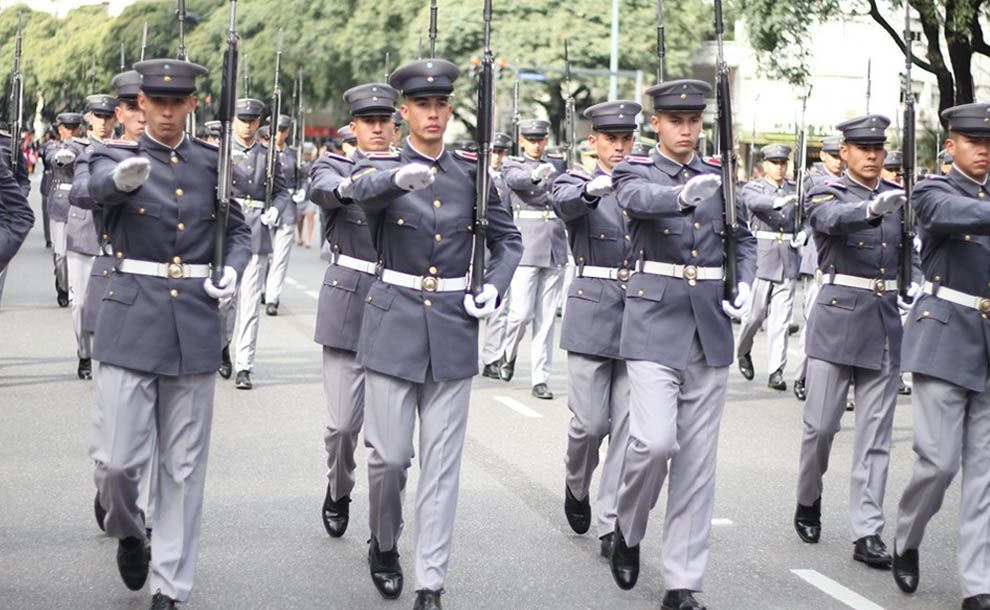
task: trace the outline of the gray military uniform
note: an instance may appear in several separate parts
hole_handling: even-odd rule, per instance
[[[19,185],[21,192],[21,198],[17,197],[10,188],[8,177],[0,173],[0,180],[3,184],[3,192],[0,196],[8,199],[3,202],[5,218],[0,224],[0,273],[0,301],[2,297],[8,263],[19,247],[34,221],[34,215],[28,205],[26,215],[20,199],[24,199],[23,205],[27,205],[26,198],[30,188],[30,180],[26,172],[27,164],[23,154],[19,151],[20,159],[17,175],[10,172],[10,137],[0,130],[0,163],[5,165],[15,185]]]
[[[77,343],[77,356],[81,359],[91,358],[92,331],[88,331],[84,326],[86,294],[96,258],[104,253],[102,245],[107,239],[102,226],[102,211],[97,209],[95,205],[80,206],[80,199],[89,197],[89,159],[98,141],[90,144],[75,162],[72,188],[69,193],[70,206],[66,228],[67,260],[70,305],[72,309],[73,325]]]
[[[295,236],[298,213],[296,202],[291,197],[284,210],[284,215],[280,217],[278,224],[272,231],[272,254],[264,289],[266,303],[278,303],[283,289]],[[298,149],[286,145],[278,154],[278,159],[283,171],[284,182],[287,189],[294,193],[296,181],[296,158],[299,153]],[[303,180],[302,190],[306,188],[305,180]]]
[[[47,148],[46,165],[52,167],[52,180],[47,203],[49,211],[55,270],[56,286],[65,292],[69,291],[67,256],[67,237],[66,226],[68,222],[70,209],[69,194],[72,186],[75,162],[89,144],[88,140],[81,138],[71,138],[71,139],[54,143]],[[74,156],[72,161],[61,164],[56,160],[56,155],[63,149],[71,152]]]

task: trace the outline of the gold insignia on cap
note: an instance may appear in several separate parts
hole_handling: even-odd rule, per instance
[[[619,115],[618,113],[618,118],[620,119],[624,118],[624,115],[620,113]]]
[[[684,100],[685,99],[688,97],[686,93],[682,93],[680,96],[680,99]]]
[[[376,96],[373,96],[372,100],[374,101],[378,101],[380,99]]]
[[[426,65],[427,68],[433,68],[433,63],[431,62],[427,62]]]
[[[168,75],[164,75],[163,80],[166,82],[170,82],[172,79],[172,77]]]

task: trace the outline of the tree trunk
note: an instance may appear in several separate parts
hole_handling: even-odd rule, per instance
[[[971,69],[973,47],[970,38],[970,25],[968,20],[960,24],[959,19],[953,18],[961,10],[966,10],[959,6],[958,0],[947,0],[945,7],[947,17],[945,23],[945,35],[950,60],[955,77],[955,104],[969,103],[973,101],[974,95],[973,79]]]
[[[912,3],[919,12],[920,19],[927,46],[926,56],[933,68],[936,76],[939,90],[939,114],[945,109],[955,105],[955,92],[953,75],[946,64],[940,48],[940,41],[941,35],[938,16],[935,4],[930,0]]]

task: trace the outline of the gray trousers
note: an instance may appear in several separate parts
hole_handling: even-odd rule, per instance
[[[252,371],[254,367],[260,318],[260,300],[265,281],[265,271],[268,261],[267,256],[253,254],[242,276],[239,280],[238,291],[231,297],[220,301],[221,324],[224,345],[234,344],[235,351],[232,357],[235,371]]]
[[[272,232],[272,241],[273,251],[264,290],[267,303],[278,303],[283,288],[295,235],[295,226],[278,225]]]
[[[946,490],[961,467],[962,475],[957,558],[962,589],[964,597],[990,593],[990,390],[976,393],[937,378],[917,374],[913,376],[914,462],[912,477],[901,498],[897,517],[895,542],[898,551],[919,549],[928,521],[939,511]]]
[[[138,506],[139,489],[144,471],[150,467],[157,469],[156,489],[152,491],[156,509],[149,588],[181,602],[187,601],[193,585],[199,542],[203,500],[213,408],[216,375],[212,373],[172,377],[145,373],[101,363],[95,372],[95,398],[103,421],[94,420],[90,456],[107,469],[100,494],[108,509],[105,524],[107,534],[118,539],[129,537],[144,539],[146,527]],[[157,435],[159,459],[152,463],[153,440]]]
[[[82,329],[82,323],[84,312],[84,302],[91,271],[95,260],[95,256],[69,251],[67,255],[67,265],[69,293],[69,299],[72,313],[73,327],[77,343],[77,355],[79,359],[91,357],[92,343],[92,333],[87,332]]]
[[[355,452],[359,435],[364,419],[365,381],[364,369],[358,362],[354,352],[323,346],[323,381],[325,400],[325,419],[324,438],[327,455],[328,477],[332,498],[336,501],[350,494],[355,484]]]
[[[511,289],[502,298],[500,305],[493,314],[486,319],[485,324],[484,339],[481,352],[482,364],[488,364],[498,361],[503,353],[507,328]]]
[[[883,506],[890,455],[892,428],[898,389],[898,370],[890,365],[889,352],[885,350],[880,371],[835,364],[809,357],[807,367],[807,397],[803,409],[803,428],[798,477],[797,498],[799,504],[809,506],[822,496],[823,476],[828,468],[829,457],[834,436],[841,429],[841,418],[845,410],[850,382],[854,383],[855,415],[855,430],[850,488],[850,521],[853,540],[868,536],[881,534],[885,523]]]
[[[469,406],[471,379],[438,382],[432,381],[432,372],[428,368],[424,384],[415,383],[367,370],[365,381],[365,444],[369,450],[368,457],[370,528],[382,551],[394,549],[403,530],[402,508],[408,469],[414,456],[413,437],[417,412],[420,420],[419,457],[420,472],[416,500],[416,530],[414,558],[417,589],[443,589],[451,551],[454,521],[459,485],[459,474]]]
[[[815,277],[804,275],[802,279],[804,291],[803,296],[802,316],[804,323],[801,328],[799,339],[798,358],[794,380],[806,380],[807,359],[806,350],[806,338],[808,322],[816,301],[820,287]]]
[[[796,281],[787,279],[779,283],[757,278],[754,283],[752,305],[742,318],[739,332],[737,354],[741,356],[751,352],[755,338],[765,319],[768,339],[768,374],[784,369],[787,363],[788,329],[792,314]]]
[[[568,352],[568,406],[573,415],[570,421],[565,459],[566,484],[576,499],[588,498],[593,473],[599,463],[600,447],[604,437],[608,437],[608,447],[596,501],[596,508],[599,536],[614,532],[617,494],[629,433],[629,379],[625,361]]]
[[[526,325],[532,322],[533,334],[531,345],[531,384],[548,383],[552,366],[554,325],[556,316],[556,309],[561,300],[565,266],[548,267],[518,266],[509,285],[513,297],[510,301],[505,341],[502,351],[510,361],[516,358],[518,347],[524,337]]]
[[[708,558],[711,521],[713,514],[719,426],[725,401],[728,367],[714,368],[707,365],[697,334],[693,341],[687,368],[679,371],[650,361],[627,361],[631,390],[628,440],[618,494],[617,521],[628,545],[638,545],[645,535],[649,515],[669,474],[669,485],[662,547],[663,581],[666,588],[701,591]]]
[[[69,288],[67,262],[67,245],[66,222],[52,220],[50,223],[50,230],[52,242],[53,254],[54,270],[56,281],[56,286],[61,290],[68,292]]]

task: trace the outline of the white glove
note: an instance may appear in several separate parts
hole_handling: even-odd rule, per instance
[[[921,236],[915,236],[913,242],[913,246],[916,252],[920,253],[922,249],[922,241],[920,237]]]
[[[222,277],[217,285],[214,285],[212,278],[207,277],[204,281],[204,289],[209,296],[216,299],[228,298],[234,295],[237,285],[237,271],[232,267],[225,265]]]
[[[140,157],[132,157],[117,164],[111,174],[112,179],[117,189],[124,192],[131,192],[137,189],[147,180],[150,175],[150,160]]]
[[[775,197],[772,205],[773,209],[777,210],[781,209],[787,205],[797,202],[797,195],[787,195],[785,196]]]
[[[407,191],[415,191],[423,189],[432,184],[434,180],[434,176],[429,167],[419,163],[409,163],[401,167],[395,174],[393,178],[394,183],[400,188]]]
[[[292,201],[297,204],[303,203],[306,199],[306,189],[299,189],[292,192]]]
[[[248,155],[243,151],[235,149],[231,151],[231,161],[237,165],[240,165],[248,159]]]
[[[791,248],[797,249],[803,246],[807,243],[807,236],[805,231],[801,229],[794,237],[790,243]]]
[[[906,196],[903,190],[898,189],[896,190],[888,191],[880,194],[868,204],[868,212],[871,217],[878,217],[894,211],[898,209],[906,203]]]
[[[751,291],[748,284],[741,282],[737,286],[737,296],[732,303],[726,300],[722,300],[722,308],[726,315],[735,319],[739,319],[749,310],[751,297]]]
[[[903,299],[899,292],[897,297],[898,307],[903,311],[909,311],[917,296],[921,294],[922,290],[920,285],[913,281],[907,290],[907,299]]]
[[[59,165],[66,165],[72,163],[76,158],[76,154],[69,149],[63,148],[54,153],[54,158],[55,162]]]
[[[714,174],[703,174],[692,178],[684,185],[679,198],[679,202],[682,208],[692,208],[696,206],[701,202],[713,196],[721,187],[721,176]]]
[[[538,183],[550,177],[556,172],[556,168],[551,163],[541,163],[531,172],[531,182]]]
[[[486,318],[495,312],[498,295],[497,289],[491,284],[484,284],[481,293],[475,297],[470,293],[466,294],[464,298],[464,306],[467,313],[471,316],[478,319]]]
[[[274,207],[270,207],[267,211],[263,212],[260,218],[260,223],[273,229],[277,225],[279,217],[279,213],[278,209]]]
[[[592,197],[599,197],[610,194],[613,190],[612,177],[605,175],[597,177],[586,183],[584,189],[587,194]]]
[[[338,185],[336,190],[339,197],[343,199],[350,198],[353,190],[353,181],[349,178],[344,178]]]

